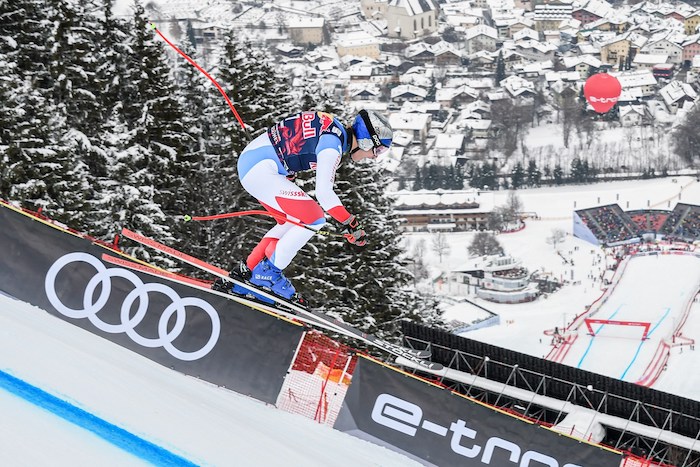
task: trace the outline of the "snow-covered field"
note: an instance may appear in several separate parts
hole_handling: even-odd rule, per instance
[[[49,392],[188,461],[202,465],[334,465],[403,466],[416,464],[403,456],[332,430],[328,427],[172,371],[25,304],[0,296],[0,370]],[[546,239],[555,228],[571,232],[573,210],[617,201],[625,209],[649,207],[672,208],[681,194],[681,201],[700,204],[700,184],[690,177],[671,179],[612,183],[583,187],[548,188],[519,191],[525,210],[538,213],[539,220],[529,219],[526,230],[497,237],[508,253],[520,259],[527,268],[547,271],[569,282],[560,291],[530,303],[515,305],[499,305],[468,297],[502,316],[501,325],[468,333],[468,337],[542,357],[550,351],[550,338],[542,332],[569,322],[602,294],[600,282],[591,279],[600,275],[609,260],[601,250],[569,235],[557,248],[570,261],[566,264]],[[8,392],[0,390],[0,459],[3,465],[143,465],[147,462],[124,446],[105,441],[94,434]],[[673,316],[692,293],[700,275],[700,260],[687,256],[634,258],[606,307],[599,312],[600,317],[652,322],[652,339],[666,335],[675,324]],[[646,352],[655,346],[651,339],[642,345],[637,337],[623,336],[616,341],[601,333],[584,358],[573,350],[567,363],[618,377],[630,366],[624,379],[634,381],[640,370]],[[700,400],[697,372],[698,354],[688,348],[673,348],[668,368],[654,387]],[[451,253],[441,262],[427,251],[424,259],[434,273],[447,273],[468,263],[467,248],[473,233],[450,233]],[[686,337],[700,338],[700,316],[694,306],[683,329]],[[447,317],[469,322],[474,313],[468,306],[451,307]],[[468,293],[463,287],[447,280],[440,291],[455,297]],[[411,234],[408,243],[425,239],[430,246],[430,234]],[[613,364],[606,341],[612,341],[618,362]],[[505,203],[506,193],[495,193],[497,205]]]
[[[700,258],[690,255],[655,255],[631,258],[615,290],[594,316],[598,319],[649,323],[648,339],[641,341],[645,328],[604,324],[592,324],[596,337],[589,336],[584,325],[578,329],[579,336],[562,363],[634,383],[640,380],[646,367],[652,359],[661,339],[669,341],[674,328],[681,318],[688,300],[692,300],[700,284]]]
[[[0,466],[94,466],[187,465],[252,467],[257,466],[410,466],[419,464],[399,454],[342,433],[295,414],[291,414],[197,379],[182,375],[108,341],[58,319],[39,309],[0,295],[0,370],[41,389],[180,457],[183,461],[168,463],[152,455],[149,462],[134,454],[134,446],[128,443],[108,442],[80,426],[42,408],[41,400],[28,401],[0,388]]]
[[[463,296],[500,315],[501,325],[465,333],[467,337],[540,357],[546,356],[551,349],[551,337],[545,335],[543,331],[565,326],[603,294],[600,276],[612,261],[602,249],[572,236],[574,210],[617,202],[623,210],[650,208],[671,210],[677,202],[700,204],[700,185],[694,177],[679,176],[660,179],[602,183],[596,185],[520,190],[516,192],[523,202],[523,211],[536,213],[540,219],[528,219],[525,230],[497,236],[506,253],[522,261],[522,265],[529,269],[549,272],[555,277],[566,280],[567,284],[557,292],[529,303],[513,305],[492,303],[478,298],[463,285],[452,281],[431,285],[434,290],[451,298]],[[672,308],[692,292],[692,281],[698,279],[698,268],[690,263],[677,264],[660,259],[664,268],[640,269],[644,282],[632,278],[624,291],[616,292],[616,301],[640,308],[632,302],[643,297],[653,297],[658,314],[647,318],[656,324],[663,316],[667,307]],[[673,347],[667,370],[653,387],[700,401],[700,380],[695,369],[700,356],[687,347]],[[473,238],[473,232],[447,234],[451,248],[441,264],[430,248],[433,233],[411,233],[407,239],[409,247],[422,239],[426,242],[426,251],[423,259],[428,265],[434,278],[470,264],[467,248]],[[478,315],[477,311],[465,304],[450,307],[445,317],[469,323]],[[694,308],[683,328],[686,337],[700,339],[700,320]],[[606,374],[607,360],[587,355],[584,368]],[[563,229],[567,234],[556,250],[547,240],[555,229]],[[506,204],[507,192],[496,192],[496,206]],[[627,339],[633,355],[641,341]],[[625,368],[611,372],[610,376],[621,377]],[[659,327],[651,337],[661,336],[666,330]],[[643,350],[656,348],[650,341],[643,345]],[[564,362],[577,366],[579,359]],[[625,375],[625,380],[632,381],[632,373]],[[675,378],[682,378],[683,382],[671,383]],[[673,322],[673,318],[667,317],[664,321]],[[566,264],[560,254],[568,259]],[[640,368],[642,360],[638,357]]]

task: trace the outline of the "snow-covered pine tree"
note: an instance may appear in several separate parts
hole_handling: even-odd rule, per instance
[[[90,169],[103,159],[103,151],[99,146],[100,126],[104,118],[104,112],[98,97],[100,89],[95,82],[99,50],[97,41],[100,24],[96,17],[89,12],[96,8],[94,1],[74,3],[58,0],[48,0],[46,11],[49,17],[48,50],[50,57],[48,68],[52,81],[51,95],[56,107],[56,117],[63,123],[52,128],[54,135],[75,166],[67,179],[62,179],[51,188],[63,192],[61,206],[62,214],[73,228],[85,231],[92,230],[93,217],[90,211],[95,194],[95,179]]]
[[[119,183],[111,179],[112,169],[120,151],[129,146],[129,138],[128,127],[123,117],[121,97],[124,93],[125,79],[125,61],[129,54],[129,36],[130,26],[126,21],[115,18],[112,12],[113,0],[102,0],[103,6],[98,15],[98,23],[95,28],[96,40],[95,68],[94,87],[102,114],[95,137],[96,141],[85,161],[88,166],[94,192],[88,201],[90,208],[87,218],[91,234],[99,238],[109,241],[117,234],[122,224],[112,212],[115,206],[112,192],[118,189]]]
[[[34,77],[39,78],[46,68],[45,30],[48,24],[44,0],[5,0],[0,3],[0,37],[4,37],[0,44],[0,52],[11,62],[16,63],[18,72],[23,77]]]
[[[36,105],[44,102],[43,96],[34,88],[32,79],[41,68],[41,62],[37,60],[39,50],[34,45],[43,43],[41,35],[42,16],[41,7],[36,1],[20,0],[9,0],[0,2],[0,38],[0,77],[0,153],[0,198],[10,199],[12,187],[16,180],[22,179],[25,161],[22,153],[31,141],[37,138],[30,138],[34,129],[30,121]]]
[[[126,55],[117,72],[120,76],[119,95],[120,102],[109,117],[116,126],[114,140],[110,145],[110,163],[108,169],[108,179],[103,188],[109,192],[112,230],[118,232],[120,227],[125,226],[166,243],[173,244],[172,225],[180,220],[175,218],[174,187],[185,182],[175,176],[173,168],[181,154],[183,145],[190,137],[184,132],[180,121],[183,113],[177,98],[162,46],[155,42],[154,35],[146,20],[143,7],[137,1],[134,6],[133,24],[128,31]],[[153,255],[142,247],[129,251],[147,260],[171,267],[173,261],[165,255]]]
[[[185,214],[196,215],[201,214],[210,201],[202,188],[213,175],[208,173],[206,157],[206,142],[212,132],[213,123],[209,119],[208,109],[221,104],[221,96],[210,92],[211,84],[203,73],[184,60],[177,60],[176,65],[176,74],[178,84],[177,97],[183,109],[182,123],[192,138],[184,143],[182,155],[175,167],[176,177],[187,181],[174,189],[175,210],[181,213],[180,218]],[[201,258],[207,258],[211,224],[198,222],[180,222],[173,225],[173,232],[176,238],[175,247]],[[192,58],[195,62],[199,62],[199,57],[189,34],[184,36],[180,47],[185,54]],[[188,272],[197,273],[194,269],[185,268]]]
[[[24,112],[20,104],[23,95],[30,91],[28,82],[22,79],[18,71],[16,62],[10,59],[10,54],[5,51],[3,46],[0,50],[0,76],[4,77],[0,81],[0,198],[8,199],[11,187],[11,177],[12,163],[9,157],[10,147],[15,141],[15,131],[20,125]]]
[[[55,218],[65,222],[72,218],[74,210],[81,211],[82,192],[86,187],[82,167],[71,155],[63,140],[65,129],[65,116],[57,112],[55,102],[52,98],[53,77],[48,69],[51,65],[51,39],[47,45],[45,32],[53,23],[47,15],[45,5],[37,1],[8,1],[0,4],[0,15],[3,19],[0,34],[3,38],[1,54],[7,59],[6,68],[10,73],[8,83],[3,91],[13,109],[5,123],[12,125],[4,128],[3,135],[7,143],[0,147],[3,173],[3,196],[21,202],[30,209],[44,208]]]
[[[156,199],[168,216],[182,214],[176,209],[175,189],[188,181],[178,176],[175,167],[180,161],[186,145],[197,140],[188,133],[182,122],[184,112],[176,92],[176,87],[170,75],[170,67],[167,60],[163,43],[157,38],[146,19],[144,9],[138,3],[134,15],[133,40],[127,79],[136,83],[139,94],[135,102],[130,102],[129,105],[138,109],[138,117],[135,121],[127,119],[129,123],[133,122],[134,143],[149,149],[152,155],[146,163],[155,177]]]
[[[51,26],[49,32],[48,51],[50,55],[49,69],[53,82],[53,97],[58,109],[67,117],[67,127],[91,137],[98,134],[100,123],[103,119],[103,108],[100,104],[97,95],[99,90],[94,88],[95,82],[98,48],[98,32],[99,24],[96,18],[87,12],[96,8],[93,1],[74,3],[63,0],[48,0],[48,12]]]

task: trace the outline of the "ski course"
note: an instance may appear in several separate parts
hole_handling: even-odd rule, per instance
[[[700,258],[693,255],[653,255],[632,257],[616,288],[592,318],[615,321],[649,323],[647,338],[642,340],[645,329],[641,326],[624,326],[605,323],[592,324],[594,336],[590,335],[587,327],[583,324],[577,329],[578,337],[561,363],[629,382],[636,382],[642,378],[644,371],[651,362],[659,344],[664,340],[669,340],[680,320],[686,305],[696,295],[700,281]]]

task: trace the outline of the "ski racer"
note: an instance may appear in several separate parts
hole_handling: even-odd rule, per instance
[[[289,265],[297,253],[326,222],[324,211],[344,226],[344,235],[348,242],[358,246],[365,246],[367,235],[359,219],[345,208],[333,188],[336,171],[344,155],[356,162],[366,159],[373,159],[389,151],[392,141],[393,131],[387,119],[374,111],[361,110],[347,128],[335,117],[327,113],[311,111],[294,114],[277,123],[247,145],[240,155],[237,166],[242,186],[270,212],[304,225],[308,228],[281,220],[265,234],[249,255],[232,273],[287,300],[303,301],[282,271]],[[295,173],[307,170],[316,170],[315,194],[317,202],[292,181]],[[234,283],[231,292],[245,296],[251,292]]]

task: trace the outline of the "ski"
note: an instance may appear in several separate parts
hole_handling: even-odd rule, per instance
[[[197,279],[163,270],[156,267],[103,253],[102,260],[108,263],[144,273],[178,283],[226,298],[250,307],[256,309],[292,320],[310,325],[331,331],[337,331],[335,327],[323,323],[312,319],[297,315],[290,311],[239,296],[234,294],[213,290],[210,282]]]
[[[416,364],[420,367],[433,371],[443,370],[443,365],[423,360],[430,356],[430,352],[406,348],[379,338],[371,334],[365,333],[335,318],[316,311],[307,309],[259,288],[246,282],[237,280],[229,275],[228,271],[208,263],[142,235],[125,228],[122,231],[122,236],[171,256],[230,282],[235,283],[245,288],[252,289],[258,294],[276,302],[285,307],[289,308],[298,317],[306,317],[315,322],[326,324],[325,328],[365,342],[398,357],[402,357]],[[258,306],[263,305],[259,302],[248,300]]]

